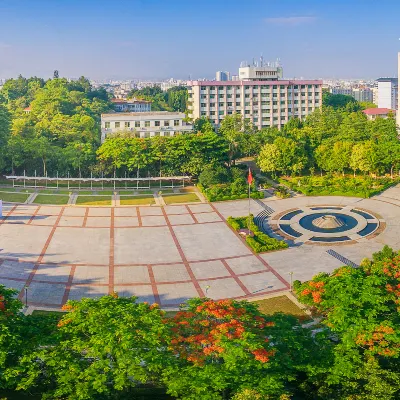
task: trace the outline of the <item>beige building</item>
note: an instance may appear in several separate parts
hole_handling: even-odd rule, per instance
[[[101,117],[101,141],[103,142],[107,135],[119,132],[126,131],[134,133],[138,137],[145,138],[157,136],[172,136],[176,134],[191,131],[193,130],[193,126],[185,121],[186,115],[180,112],[143,112],[121,113],[123,112],[102,114]]]
[[[239,71],[239,81],[188,81],[189,94],[188,105],[189,117],[194,120],[201,117],[208,117],[217,127],[226,115],[240,113],[260,129],[270,127],[281,128],[289,119],[296,117],[303,119],[316,109],[322,107],[322,80],[280,80],[282,70],[278,63],[262,63],[251,66],[241,64]]]

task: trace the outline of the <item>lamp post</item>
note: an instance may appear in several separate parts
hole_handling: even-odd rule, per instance
[[[24,287],[25,291],[25,306],[28,307],[28,296],[27,298],[28,294],[28,286],[26,286]]]
[[[290,278],[290,292],[292,292],[293,286],[293,272],[289,272]]]
[[[207,285],[205,288],[205,293],[207,296],[208,293],[209,288],[210,290],[210,285]]]

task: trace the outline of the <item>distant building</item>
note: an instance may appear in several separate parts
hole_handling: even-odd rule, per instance
[[[225,71],[217,71],[216,74],[216,81],[229,81],[230,79],[230,73]]]
[[[397,103],[396,112],[397,110],[396,117],[397,126],[400,127],[400,116],[399,103]],[[398,54],[398,77],[400,77],[400,51]]]
[[[29,106],[25,108],[24,109],[23,111],[28,114],[31,112],[31,107]]]
[[[352,88],[338,87],[333,87],[329,89],[331,93],[336,95],[337,94],[352,96]]]
[[[185,122],[186,115],[184,113],[176,112],[166,112],[163,111],[159,112],[113,113],[101,114],[101,141],[103,142],[108,135],[118,132],[126,131],[131,132],[138,137],[145,138],[156,136],[172,136],[178,133],[188,132],[193,130],[193,126]]]
[[[189,95],[188,116],[194,120],[201,117],[208,117],[215,126],[219,125],[226,115],[240,113],[254,124],[259,129],[271,127],[280,128],[292,118],[296,117],[302,119],[317,109],[322,108],[322,80],[279,80],[282,76],[282,69],[279,63],[265,63],[261,60],[256,64],[250,65],[243,63],[239,70],[239,80],[223,81],[188,81],[188,87]]]
[[[356,98],[354,99],[360,102],[373,102],[373,90],[369,88],[354,88],[356,89],[352,89],[352,97]]]
[[[370,109],[363,110],[363,112],[367,117],[370,120],[374,120],[378,117],[382,118],[386,118],[390,115],[394,116],[396,115],[396,111],[392,109],[384,108],[368,108]]]
[[[374,103],[380,108],[397,109],[398,101],[398,78],[380,78],[376,80],[376,92],[375,99]]]
[[[111,101],[113,104],[114,108],[116,112],[150,112],[151,110],[151,102],[149,101],[134,99],[129,100],[119,99],[112,99]]]

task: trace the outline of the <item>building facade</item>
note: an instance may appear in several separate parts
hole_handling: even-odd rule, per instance
[[[133,99],[129,100],[119,99],[112,99],[111,102],[113,103],[114,109],[117,112],[150,112],[151,110],[151,102],[149,101]]]
[[[126,113],[109,113],[101,115],[101,139],[102,143],[108,135],[119,132],[132,132],[135,136],[143,138],[158,136],[172,136],[179,133],[188,132],[193,130],[193,126],[185,121],[186,116],[184,113],[176,112],[161,112],[148,112]]]
[[[330,87],[330,92],[335,95],[339,94],[342,95],[346,95],[351,96],[353,95],[353,91],[352,88],[338,87],[332,87],[331,89]]]
[[[360,102],[373,102],[373,90],[369,88],[356,88],[352,90],[352,97],[356,98],[354,99]]]
[[[398,78],[380,78],[376,80],[376,89],[375,104],[377,104],[378,108],[397,109],[398,103]]]
[[[370,120],[374,120],[379,117],[379,118],[383,118],[385,119],[389,117],[390,116],[395,117],[396,115],[396,111],[391,109],[383,108],[371,108],[363,110],[363,112],[367,117]]]
[[[217,71],[216,74],[216,81],[229,81],[230,79],[230,73],[225,71]]]
[[[322,80],[281,80],[282,74],[282,69],[278,62],[274,63],[265,63],[261,58],[260,62],[251,64],[242,63],[239,69],[239,80],[223,81],[188,81],[188,88],[189,95],[188,102],[188,117],[194,120],[201,117],[208,117],[217,128],[226,115],[239,113],[252,122],[259,129],[271,127],[280,128],[293,117],[303,119],[318,108],[322,108]]]
[[[226,115],[240,113],[251,121],[259,129],[271,127],[280,128],[293,117],[303,119],[318,108],[322,108],[322,81],[316,80],[299,81],[295,80],[259,81],[249,81],[242,80],[238,81],[217,82],[213,81],[193,81],[189,82],[188,116],[194,120],[201,117],[208,117],[217,127]]]

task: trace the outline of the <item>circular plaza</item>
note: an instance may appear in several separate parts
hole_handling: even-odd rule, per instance
[[[101,296],[116,291],[122,296],[137,296],[140,301],[157,302],[163,307],[176,307],[190,297],[206,296],[214,299],[231,298],[240,299],[257,297],[289,290],[291,277],[304,281],[321,272],[329,272],[345,264],[355,267],[366,257],[379,250],[386,244],[396,249],[400,249],[400,187],[394,187],[371,199],[344,197],[298,197],[283,199],[251,200],[251,212],[255,215],[267,215],[262,221],[264,230],[271,235],[287,240],[290,245],[288,249],[266,253],[255,254],[225,220],[230,216],[245,216],[248,212],[248,200],[172,205],[95,207],[71,206],[53,206],[7,203],[3,205],[3,217],[0,221],[0,284],[19,290],[21,300],[34,307],[60,308],[67,300]]]

